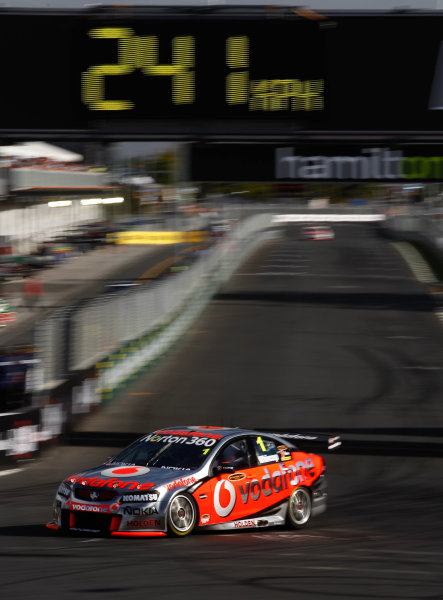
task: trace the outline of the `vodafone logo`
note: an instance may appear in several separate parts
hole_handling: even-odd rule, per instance
[[[257,477],[251,478],[243,483],[239,483],[247,476],[243,473],[233,474],[241,476],[239,478],[230,476],[225,480],[218,481],[214,490],[214,507],[217,515],[223,518],[228,516],[235,506],[238,492],[239,498],[245,505],[256,502],[261,498],[277,494],[281,497],[287,497],[293,487],[313,478],[315,466],[311,458],[306,458],[305,461],[299,461],[295,464],[289,464],[288,467],[281,465],[270,471],[268,467],[264,467],[263,471],[257,473]],[[239,482],[235,488],[231,480]]]
[[[225,517],[229,515],[232,511],[234,507],[236,500],[236,491],[234,485],[230,481],[226,480],[222,480],[216,483],[214,494],[214,505],[216,513],[221,517]],[[225,505],[226,498],[226,494],[230,495],[227,505],[223,506],[222,505],[220,496],[223,495],[223,502]]]
[[[76,511],[90,512],[101,513],[108,513],[111,511],[110,510],[109,506],[105,505],[87,505],[80,503],[75,503],[73,502],[71,506],[71,510]]]
[[[127,467],[116,467],[107,469],[101,472],[101,476],[102,475],[110,477],[114,476],[125,477],[131,477],[135,475],[143,475],[149,472],[151,470],[147,467],[135,466],[129,466]]]

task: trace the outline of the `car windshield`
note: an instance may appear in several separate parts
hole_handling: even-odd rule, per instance
[[[191,470],[199,468],[214,449],[216,443],[216,439],[204,439],[188,437],[170,436],[164,436],[151,434],[135,442],[124,450],[111,461],[114,463],[172,469]]]

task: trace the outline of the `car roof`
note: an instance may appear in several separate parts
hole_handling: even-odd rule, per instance
[[[215,437],[219,442],[231,438],[239,437],[245,435],[263,435],[267,437],[271,437],[281,439],[278,433],[274,432],[262,432],[257,429],[244,429],[240,427],[222,427],[207,425],[198,425],[194,426],[190,425],[177,425],[173,427],[163,427],[155,430],[155,433],[166,435],[185,435],[191,432],[195,432],[208,435],[206,437]]]
[[[156,432],[163,432],[163,433],[180,435],[181,432],[196,432],[209,435],[207,437],[213,437],[208,434],[213,434],[218,439],[227,438],[240,435],[255,435],[260,432],[258,430],[246,429],[233,427],[211,426],[183,426],[166,427],[157,429]]]
[[[186,432],[213,433],[219,435],[217,436],[226,437],[230,435],[244,431],[244,430],[237,428],[231,427],[211,426],[201,425],[203,426],[176,425],[175,426],[171,426],[159,428],[155,431],[164,432],[162,431]]]

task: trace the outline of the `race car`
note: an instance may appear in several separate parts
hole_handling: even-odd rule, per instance
[[[335,238],[334,232],[330,226],[324,225],[315,225],[313,226],[304,226],[301,231],[301,235],[303,239],[308,240],[331,240]]]
[[[315,447],[334,448],[341,444],[339,436],[298,433],[278,433],[234,428],[199,426],[162,428],[141,437],[103,464],[67,477],[58,488],[53,505],[53,520],[46,524],[48,528],[62,532],[82,532],[115,536],[153,537],[166,535],[180,537],[199,530],[227,530],[285,525],[297,529],[306,526],[311,517],[324,512],[327,500],[326,469],[322,456],[301,450]]]

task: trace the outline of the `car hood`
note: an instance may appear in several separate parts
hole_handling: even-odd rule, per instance
[[[191,485],[197,481],[197,475],[199,471],[195,471],[179,469],[172,469],[115,464],[108,463],[83,471],[72,476],[66,480],[74,484],[82,484],[89,487],[95,487],[121,489],[123,491],[133,490],[144,491],[161,486],[165,486],[169,489],[176,487],[182,487]]]

